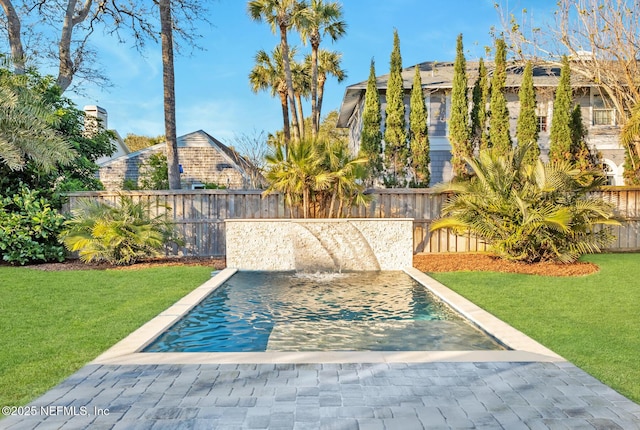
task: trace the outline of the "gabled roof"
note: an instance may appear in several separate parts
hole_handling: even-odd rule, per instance
[[[422,84],[423,89],[430,89],[434,91],[441,89],[448,89],[452,88],[454,72],[454,62],[443,62],[429,61],[403,69],[402,74],[404,90],[410,90],[412,86],[416,67],[420,69]],[[349,119],[366,91],[368,80],[347,87],[340,108],[337,126],[343,128],[348,126]],[[554,87],[558,85],[560,74],[560,67],[548,63],[540,63],[533,66],[534,86],[539,87]],[[519,88],[524,68],[522,63],[509,62],[507,66],[507,73],[506,88]],[[466,66],[467,78],[469,87],[473,87],[478,75],[478,61],[467,61]],[[573,73],[571,79],[573,86],[582,87],[596,86],[593,82],[587,80],[581,75]],[[389,74],[376,76],[376,85],[379,91],[385,92],[389,78]],[[493,73],[494,62],[484,62],[490,77]]]
[[[216,149],[228,160],[230,165],[236,166],[241,169],[244,173],[248,173],[256,167],[251,163],[235,151],[224,144],[209,134],[202,130],[201,130],[177,137],[177,148],[183,148],[206,147],[212,147]],[[110,160],[102,164],[101,167],[105,167],[117,162],[127,159],[136,157],[149,152],[156,152],[164,149],[167,142],[163,142]]]

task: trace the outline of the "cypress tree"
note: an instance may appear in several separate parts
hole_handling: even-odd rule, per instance
[[[471,128],[472,150],[479,149],[484,149],[488,147],[488,139],[486,123],[487,117],[487,103],[489,96],[489,87],[486,67],[482,58],[480,58],[478,66],[478,77],[473,88],[472,95]]]
[[[570,78],[570,65],[566,54],[562,59],[562,66],[559,84],[556,90],[553,107],[553,114],[550,135],[550,149],[549,158],[552,161],[565,160],[571,160],[572,133],[571,129],[572,117],[571,107],[572,101],[572,92]]]
[[[386,95],[386,118],[384,135],[385,147],[385,155],[386,167],[390,174],[386,181],[388,185],[396,186],[402,184],[400,179],[404,174],[404,168],[406,164],[408,155],[407,140],[407,134],[405,118],[404,91],[402,73],[402,62],[400,50],[400,43],[397,30],[394,30],[394,37],[393,48],[390,60],[390,72]]]
[[[370,65],[370,72],[365,97],[365,103],[363,111],[363,126],[360,144],[360,155],[368,158],[367,169],[368,176],[372,185],[374,179],[378,177],[382,171],[382,163],[381,154],[382,150],[381,113],[380,99],[376,83],[375,66],[373,58]]]
[[[529,150],[525,156],[524,161],[529,164],[534,164],[539,157],[540,151],[537,143],[539,135],[537,122],[536,101],[536,97],[533,82],[533,69],[532,64],[529,60],[524,68],[522,81],[519,93],[519,100],[520,110],[516,130],[517,145],[520,146],[527,144],[532,144]]]
[[[429,169],[430,157],[430,150],[428,134],[428,115],[423,94],[421,77],[419,67],[416,65],[410,101],[410,139],[411,164],[414,175],[412,186],[417,187],[428,187],[430,180],[430,173]]]
[[[505,154],[511,149],[512,144],[509,127],[509,113],[505,96],[504,94],[506,81],[506,47],[503,39],[496,39],[495,45],[495,68],[491,83],[489,138],[491,146],[498,148],[499,152]]]
[[[465,157],[471,157],[472,153],[470,139],[469,126],[467,85],[466,64],[463,48],[462,34],[458,34],[457,40],[451,101],[451,113],[449,123],[449,141],[451,145],[452,158],[451,160],[454,177],[464,177],[467,173]]]
[[[582,120],[581,105],[576,105],[572,111],[571,116],[571,156],[575,165],[583,171],[595,169],[598,165],[598,155],[591,151],[586,142],[587,131]]]

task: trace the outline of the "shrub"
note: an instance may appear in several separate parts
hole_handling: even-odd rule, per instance
[[[62,228],[64,221],[64,217],[56,211],[46,199],[40,196],[39,192],[22,187],[19,193],[9,196],[0,198],[0,254],[4,261],[21,264],[51,261],[63,261],[65,257],[64,248],[58,240],[58,235]]]
[[[443,185],[439,190],[451,192],[452,196],[442,210],[444,217],[434,222],[430,230],[449,228],[458,233],[469,233],[488,242],[494,251],[503,258],[530,263],[542,261],[573,262],[582,254],[598,252],[614,240],[610,230],[602,225],[619,223],[612,218],[613,207],[603,200],[588,194],[604,182],[603,174],[592,171],[582,171],[565,161],[544,164],[539,160],[533,166],[523,162],[529,145],[524,145],[503,155],[494,149],[481,151],[477,159],[466,159],[475,175],[469,180]]]
[[[120,195],[117,204],[113,205],[98,201],[86,199],[79,202],[79,207],[72,211],[72,218],[65,223],[66,228],[62,234],[64,244],[71,252],[78,252],[81,260],[85,262],[104,261],[117,265],[126,265],[131,264],[142,258],[161,255],[164,248],[171,243],[181,244],[181,240],[177,237],[174,227],[168,220],[167,214],[168,206],[148,203],[140,201],[136,202],[129,196]],[[155,216],[149,215],[153,211],[160,214]]]

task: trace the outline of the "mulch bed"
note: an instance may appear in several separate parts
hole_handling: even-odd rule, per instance
[[[474,253],[445,253],[441,254],[418,254],[414,256],[413,266],[423,272],[483,271],[487,271],[554,276],[581,276],[599,272],[599,267],[593,263],[585,262],[577,262],[568,264],[547,262],[543,263],[527,264],[503,260],[490,254]]]
[[[125,266],[116,266],[106,263],[84,263],[78,259],[69,260],[59,263],[48,263],[29,265],[24,267],[45,271],[85,270],[137,270],[151,267],[172,266],[206,266],[216,270],[225,268],[226,263],[224,258],[217,258],[201,257],[203,258],[190,257],[176,258],[158,258],[142,260],[131,265]]]
[[[438,253],[434,254],[416,254],[413,259],[413,266],[423,272],[487,271],[555,276],[580,276],[595,273],[600,269],[594,263],[579,262],[568,264],[550,263],[525,264],[502,260],[490,254],[480,253]],[[151,267],[168,266],[205,266],[217,270],[226,268],[225,258],[203,258],[189,257],[175,258],[160,258],[143,260],[128,266],[115,266],[105,263],[84,263],[79,260],[67,260],[61,263],[49,263],[24,266],[29,268],[46,271],[81,270],[137,270]]]

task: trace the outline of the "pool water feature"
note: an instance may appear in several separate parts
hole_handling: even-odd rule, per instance
[[[144,352],[251,352],[274,351],[426,351],[499,350],[504,348],[483,332],[473,326],[430,293],[425,287],[403,272],[390,271],[335,273],[260,272],[240,271],[231,277],[182,318],[145,348]]]

